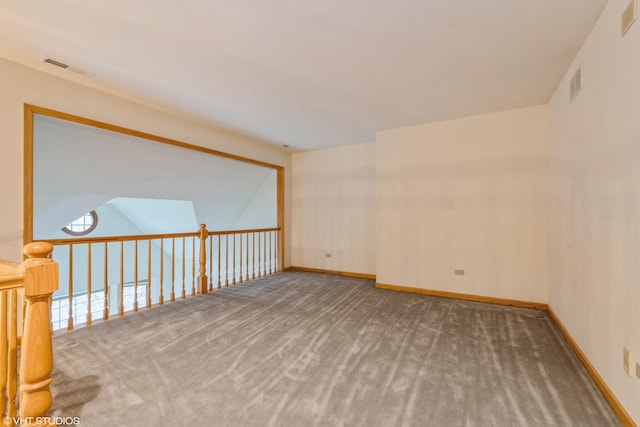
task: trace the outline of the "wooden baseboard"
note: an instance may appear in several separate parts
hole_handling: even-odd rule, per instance
[[[466,300],[503,305],[534,309],[546,311],[548,310],[548,305],[543,303],[531,302],[483,296],[469,294],[457,293],[403,286],[386,284],[380,283],[376,283],[375,287],[379,289],[383,289],[411,293]]]
[[[350,277],[362,278],[375,280],[377,275],[372,274],[358,273],[341,271],[312,268],[295,266],[291,266],[284,269],[284,271],[300,271],[322,273],[331,274],[343,276]]]
[[[630,427],[637,427],[636,423],[631,418],[602,378],[560,320],[550,306],[547,311],[554,322],[576,354],[591,377],[605,398],[611,406],[625,426]]]

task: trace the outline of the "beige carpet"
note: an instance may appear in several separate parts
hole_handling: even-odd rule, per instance
[[[53,415],[80,417],[82,426],[491,426],[612,426],[621,424],[547,315],[538,311],[373,289],[373,281],[313,273],[286,272],[100,324],[54,337],[55,362]]]

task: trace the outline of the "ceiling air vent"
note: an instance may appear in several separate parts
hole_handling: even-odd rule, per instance
[[[636,20],[636,6],[637,0],[631,0],[629,4],[623,12],[621,19],[621,35],[624,36],[634,23]]]
[[[59,61],[53,59],[48,57],[44,57],[43,62],[50,64],[76,74],[81,75],[85,77],[89,77],[93,76],[93,73],[88,72],[69,66],[69,65]]]
[[[64,69],[68,69],[69,67],[69,65],[63,63],[47,57],[43,58],[43,60],[44,62]]]
[[[570,83],[570,101],[573,101],[582,88],[582,65],[580,65],[572,77]]]

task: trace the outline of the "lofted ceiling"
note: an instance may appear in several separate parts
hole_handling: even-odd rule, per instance
[[[377,131],[545,103],[546,104],[608,0],[349,0],[340,2],[299,0],[241,0],[233,2],[214,0],[112,0],[107,2],[70,0],[1,0],[0,5],[0,56],[202,122],[230,127],[296,151],[375,141]],[[94,75],[87,78],[42,62],[45,55]]]

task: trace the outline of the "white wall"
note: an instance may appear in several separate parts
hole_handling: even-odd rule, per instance
[[[547,106],[534,107],[398,129],[378,133],[376,145],[377,242],[376,269],[378,282],[387,284],[538,302],[547,302],[547,127]],[[465,269],[465,276],[454,276],[454,269]]]
[[[361,144],[352,146],[294,154],[292,162],[293,196],[292,255],[292,265],[298,266],[356,273],[375,274],[375,144]],[[326,257],[327,252],[332,254],[331,258]]]
[[[170,115],[163,112],[58,78],[0,58],[0,150],[0,173],[2,209],[0,209],[0,257],[17,261],[21,260],[23,206],[22,172],[23,144],[23,104],[28,103],[114,124],[190,143],[279,165],[285,166],[285,207],[286,229],[290,224],[290,154],[276,147],[268,145],[258,140],[221,128],[207,126]],[[291,254],[287,240],[286,255]]]
[[[612,0],[608,4],[591,34],[550,102],[551,201],[549,223],[550,305],[608,385],[635,421],[640,424],[640,378],[627,376],[622,369],[623,345],[640,355],[640,62],[640,21],[622,39],[620,35],[620,16],[628,0]],[[569,80],[579,63],[583,63],[584,87],[573,102],[569,103]]]

